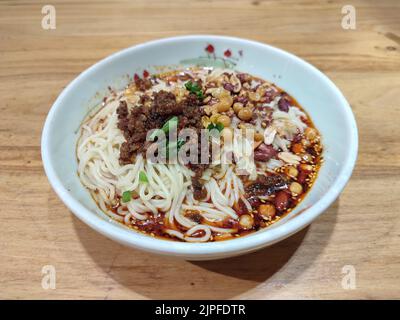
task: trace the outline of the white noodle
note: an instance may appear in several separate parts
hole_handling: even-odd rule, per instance
[[[238,169],[245,170],[250,174],[249,179],[254,180],[259,172],[253,163],[247,160],[253,149],[252,143],[245,139],[235,139],[232,146],[227,145],[220,151],[225,155],[232,151],[236,157],[241,159],[236,165],[217,162],[209,166],[203,174],[204,185],[206,193],[205,198],[199,201],[194,198],[191,180],[195,173],[183,165],[153,163],[138,155],[133,164],[121,165],[119,161],[120,147],[125,140],[121,130],[117,128],[118,120],[117,109],[121,100],[125,100],[123,93],[121,92],[99,109],[97,113],[82,124],[80,137],[77,144],[78,173],[83,185],[87,187],[100,208],[112,218],[129,225],[134,225],[135,221],[142,221],[165,213],[166,233],[182,240],[192,242],[204,242],[212,239],[212,232],[224,234],[236,232],[236,229],[219,227],[217,223],[229,219],[237,220],[238,216],[232,206],[241,199],[249,212],[253,209],[244,196],[244,188],[242,180],[238,175]],[[273,119],[276,130],[267,142],[277,148],[287,151],[290,143],[288,139],[297,132],[303,132],[306,126],[299,118],[307,116],[299,109],[291,106],[288,113],[277,110],[278,98],[269,104],[274,110]],[[182,88],[185,84],[180,80],[170,85],[160,80],[158,84],[153,86],[148,93]],[[204,81],[221,76],[225,72],[232,74],[231,70],[217,69],[208,74],[208,70],[204,69],[195,75]],[[282,165],[283,161],[272,159],[266,165],[265,170],[272,170]],[[194,222],[185,215],[189,211],[198,212],[202,217],[201,222]],[[119,202],[124,191],[131,191],[134,196],[128,203]],[[136,94],[127,100],[135,105],[141,98]],[[148,182],[141,182],[139,176],[140,172],[145,172]],[[201,231],[202,236],[191,236]],[[110,209],[117,207],[116,211]],[[194,71],[188,71],[189,75]]]

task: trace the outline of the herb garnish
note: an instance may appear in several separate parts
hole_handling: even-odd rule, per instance
[[[214,129],[216,129],[220,132],[224,129],[224,125],[220,123],[214,124],[215,123],[210,123],[207,128],[210,131]]]
[[[144,171],[140,171],[139,176],[139,181],[145,183],[149,182],[148,181],[148,179],[146,173]]]
[[[204,97],[201,87],[197,82],[195,82],[189,81],[185,83],[185,88],[192,93],[197,95],[196,96],[200,99],[203,99]]]
[[[122,202],[124,202],[125,203],[130,201],[132,196],[131,191],[125,191],[124,193],[123,191],[122,198]]]
[[[160,129],[165,133],[168,133],[171,129],[176,128],[177,128],[178,122],[178,118],[179,117],[175,116],[171,118],[163,125],[164,126]]]
[[[160,130],[166,134],[172,129],[176,129],[178,125],[178,120],[179,120],[177,116],[175,116],[171,118],[166,122],[165,122],[161,129],[157,129],[153,131],[153,133],[149,136],[150,141],[154,141],[154,140],[160,131]]]

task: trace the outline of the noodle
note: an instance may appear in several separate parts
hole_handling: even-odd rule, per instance
[[[123,140],[122,134],[117,127],[117,116],[116,109],[118,105],[114,103],[110,103],[95,116],[82,126],[82,131],[90,135],[82,134],[78,146],[77,156],[79,161],[78,172],[82,182],[94,195],[100,193],[101,197],[95,196],[100,202],[102,209],[115,218],[129,225],[132,218],[144,220],[148,217],[143,213],[151,211],[154,215],[159,212],[167,212],[167,217],[170,225],[174,225],[174,220],[182,226],[188,229],[182,236],[187,241],[207,241],[211,234],[210,229],[203,225],[197,224],[182,215],[182,209],[197,210],[206,213],[215,220],[222,220],[228,216],[237,219],[237,215],[232,208],[233,203],[239,198],[239,189],[238,184],[240,180],[233,172],[232,167],[228,167],[223,177],[217,176],[219,184],[213,177],[204,185],[208,192],[204,202],[200,202],[196,205],[183,205],[184,200],[190,197],[188,188],[191,184],[190,178],[192,174],[185,166],[178,164],[169,165],[152,163],[139,156],[134,165],[120,166],[118,157],[120,145]],[[129,202],[124,213],[125,218],[120,217],[106,207],[112,206],[116,193],[120,194],[126,190],[132,190],[137,191],[139,198]],[[138,175],[139,171],[144,171],[149,179],[149,184],[140,184]],[[199,230],[205,230],[206,236],[199,238],[190,238],[191,234]],[[99,126],[98,121],[103,118],[103,125]],[[218,232],[223,232],[224,228],[217,228]],[[208,198],[212,198],[212,203],[207,202]],[[176,236],[176,232],[169,233]],[[196,226],[200,228],[192,229]]]
[[[106,212],[110,217],[126,225],[146,231],[147,221],[158,222],[163,229],[163,235],[189,242],[202,242],[211,241],[214,235],[234,234],[239,232],[237,223],[243,214],[238,212],[237,207],[240,203],[251,216],[254,206],[246,196],[244,181],[255,181],[258,176],[281,169],[285,164],[280,160],[272,159],[265,164],[256,166],[250,159],[254,146],[250,140],[243,138],[234,139],[232,144],[225,143],[220,151],[221,159],[232,153],[238,161],[231,163],[225,163],[220,160],[214,161],[204,172],[202,178],[204,182],[204,197],[200,200],[196,199],[192,185],[195,174],[188,166],[178,163],[157,163],[141,154],[137,154],[133,163],[121,164],[120,157],[121,146],[127,140],[118,125],[119,117],[117,110],[121,101],[127,101],[129,97],[121,91],[103,105],[97,113],[82,124],[80,137],[77,144],[78,174],[83,185],[88,189],[102,211]],[[301,120],[308,116],[298,108],[292,106],[285,112],[277,110],[272,117],[276,128],[272,137],[273,145],[276,150],[288,152],[293,138],[298,132],[302,133],[308,126]],[[227,74],[233,77],[233,70],[217,70],[208,75],[206,70],[198,71],[197,77],[205,81],[216,81]],[[168,89],[167,83],[161,80],[149,91],[156,92]],[[129,191],[132,196],[124,203],[122,199],[124,193]],[[133,104],[139,103],[141,97],[135,96],[130,98]],[[276,109],[278,99],[267,104]],[[191,77],[196,76],[195,70],[191,70],[186,74]],[[261,122],[258,118],[254,125],[261,130]],[[245,180],[240,176],[244,170],[249,175]],[[232,126],[238,125],[239,121],[233,118]],[[141,174],[145,176],[146,182],[142,181]],[[269,198],[260,196],[260,200]]]

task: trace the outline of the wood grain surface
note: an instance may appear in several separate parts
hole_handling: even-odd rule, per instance
[[[111,299],[124,298],[131,299],[164,298],[168,299],[229,298],[279,299],[284,298],[339,298],[400,298],[400,31],[400,1],[310,1],[179,1],[63,1],[0,1],[0,8],[0,225],[0,298]],[[211,262],[189,262],[160,257],[123,247],[96,233],[74,217],[53,192],[43,171],[40,153],[40,135],[45,118],[52,104],[62,89],[82,71],[97,61],[120,49],[152,39],[185,34],[218,34],[244,37],[268,43],[294,53],[315,65],[335,82],[350,102],[357,120],[360,138],[359,158],[352,179],[336,202],[308,228],[273,246],[247,256]],[[347,3],[356,8],[356,30],[344,30],[341,26],[341,9]],[[57,23],[56,30],[43,30],[41,7],[46,4],[55,5]],[[56,289],[42,289],[42,267],[50,264],[56,268]],[[356,287],[351,289],[342,288],[343,268],[347,265],[353,266],[356,273]]]

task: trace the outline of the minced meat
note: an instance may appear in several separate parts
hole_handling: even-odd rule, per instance
[[[196,130],[200,142],[201,133],[200,131],[202,127],[201,120],[203,113],[201,106],[203,102],[194,94],[190,94],[185,98],[179,102],[176,101],[176,97],[173,93],[162,90],[153,94],[152,101],[150,107],[140,105],[133,108],[129,111],[126,101],[121,101],[117,109],[118,119],[118,128],[122,131],[126,141],[121,145],[120,152],[120,163],[123,165],[128,164],[133,162],[135,157],[138,153],[144,153],[148,144],[146,137],[149,130],[160,128],[173,116],[178,116],[178,130],[186,128],[191,128]],[[194,196],[197,200],[205,197],[205,191],[203,185],[200,179],[207,165],[201,164],[189,163],[188,166],[196,173],[192,180],[192,184],[194,192]],[[201,156],[200,143],[199,144],[199,161]]]

